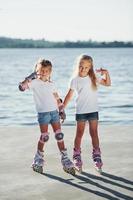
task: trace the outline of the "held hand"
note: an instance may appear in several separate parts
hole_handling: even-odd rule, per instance
[[[59,106],[59,113],[60,119],[62,120],[62,124],[66,118],[66,115],[64,109],[64,105],[61,103]]]
[[[62,124],[66,118],[66,115],[64,110],[63,112],[61,112],[59,113],[60,117],[60,118],[62,121],[61,120]]]

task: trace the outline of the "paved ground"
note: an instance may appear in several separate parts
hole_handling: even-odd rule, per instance
[[[51,133],[50,139],[46,146],[45,155],[46,163],[43,175],[39,174],[32,171],[30,167],[31,162],[36,149],[36,145],[39,135],[39,131],[38,127],[1,127],[0,132],[0,200],[69,200],[96,200],[111,199],[113,200],[120,199],[124,200],[133,199],[133,136],[133,126],[106,126],[100,125],[100,135],[102,154],[104,164],[103,173],[101,176],[95,170],[91,158],[91,141],[89,136],[88,138],[88,129],[86,129],[82,145],[82,152],[84,165],[83,174],[78,174],[74,177],[65,173],[62,169],[60,162],[60,157],[53,134]],[[62,127],[65,134],[65,140],[68,147],[68,152],[71,158],[72,156],[72,149],[75,127],[74,126]]]

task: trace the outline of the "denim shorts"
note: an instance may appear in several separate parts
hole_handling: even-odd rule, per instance
[[[99,120],[99,117],[98,112],[93,112],[91,113],[77,114],[76,115],[76,121],[86,121],[95,120]]]
[[[59,112],[56,110],[55,111],[47,112],[38,113],[38,121],[40,125],[45,124],[50,124],[58,122],[60,122]]]

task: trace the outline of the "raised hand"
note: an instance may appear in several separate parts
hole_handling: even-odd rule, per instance
[[[98,73],[101,73],[101,75],[107,74],[108,72],[108,70],[101,68],[100,69],[96,69],[97,74]]]
[[[22,90],[22,92],[26,90],[27,88],[28,90],[28,80],[24,80],[23,82],[20,82],[18,87],[21,92]]]

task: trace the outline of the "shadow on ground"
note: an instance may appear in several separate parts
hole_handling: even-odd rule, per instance
[[[119,189],[118,188],[114,190],[115,189],[111,189],[111,186],[116,186],[124,189],[129,191],[133,191],[133,182],[122,177],[116,176],[108,173],[102,172],[102,176],[97,176],[86,172],[82,172],[82,174],[73,176],[71,179],[65,179],[61,177],[53,175],[54,174],[43,173],[42,175],[46,176],[47,177],[58,181],[72,186],[82,190],[96,195],[105,199],[114,200],[119,200],[120,198],[126,200],[133,200],[133,198],[121,192],[118,192]],[[82,186],[85,184],[89,184],[96,187],[98,189],[98,190],[97,190],[93,190],[87,187],[88,186]],[[108,187],[102,185],[103,183],[110,184]],[[78,182],[77,183],[73,183],[73,182],[76,178]],[[105,192],[108,192],[112,194],[114,196],[108,195],[110,194],[104,193]],[[101,189],[103,190],[104,192],[100,192],[102,191],[98,191],[99,189]],[[128,186],[126,185],[124,184],[128,184]],[[100,180],[100,184],[99,182]],[[121,183],[118,183],[119,182]]]

